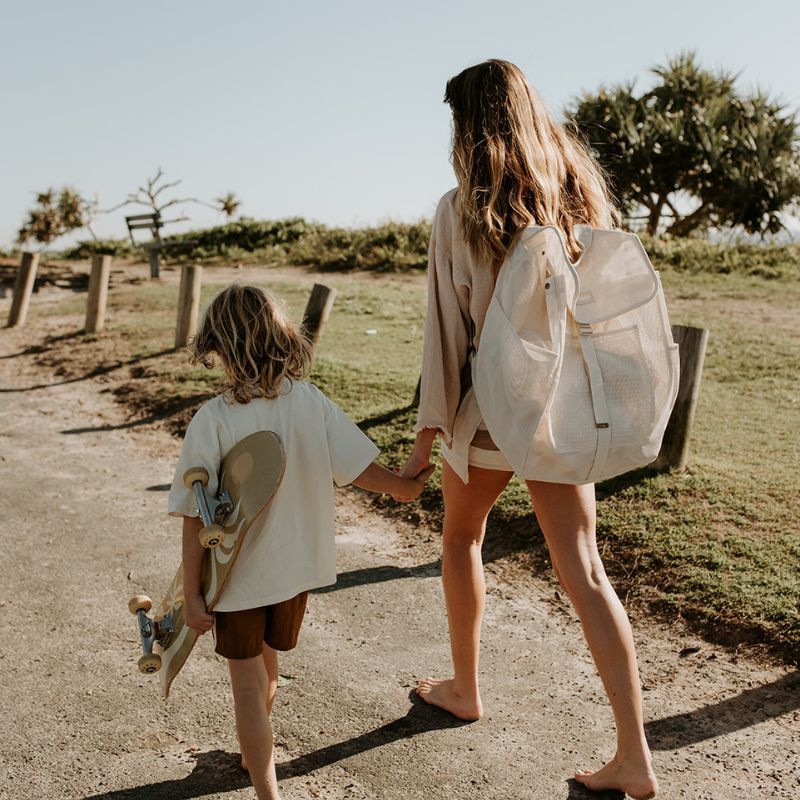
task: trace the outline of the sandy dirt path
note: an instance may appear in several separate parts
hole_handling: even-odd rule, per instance
[[[165,589],[179,558],[179,525],[165,515],[165,491],[179,445],[163,432],[133,425],[95,379],[64,383],[35,369],[25,352],[42,333],[34,326],[24,331],[0,331],[0,537],[0,797],[18,800],[182,800],[186,798],[253,798],[245,774],[239,771],[226,669],[205,636],[165,704],[154,680],[135,671],[138,652],[134,619],[127,611],[127,598],[141,590],[155,597]],[[410,694],[417,676],[444,674],[448,664],[448,646],[438,565],[428,549],[413,546],[414,535],[429,542],[436,532],[399,530],[355,492],[341,492],[338,526],[339,583],[312,596],[299,648],[283,658],[275,719],[279,776],[284,798],[468,799],[477,798],[549,800],[620,795],[590,795],[569,779],[574,768],[596,765],[613,754],[613,722],[574,616],[556,597],[552,580],[535,577],[521,586],[507,582],[497,568],[490,571],[483,657],[485,719],[467,726],[413,700]],[[796,672],[760,666],[657,625],[637,626],[649,738],[666,798],[732,800],[800,797],[800,681]]]

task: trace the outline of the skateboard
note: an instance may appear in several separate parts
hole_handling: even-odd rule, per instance
[[[186,486],[194,490],[204,527],[199,534],[200,542],[205,549],[201,573],[201,589],[209,613],[213,610],[227,582],[244,540],[253,522],[269,504],[282,480],[285,466],[285,454],[280,438],[273,432],[261,431],[248,436],[236,444],[221,462],[218,497],[213,497],[207,492],[208,474],[202,467],[190,468],[184,474],[183,479]],[[145,674],[159,673],[163,696],[168,698],[171,685],[192,651],[199,634],[185,624],[183,571],[180,565],[166,593],[151,617],[152,601],[145,595],[136,595],[129,601],[129,609],[137,618],[143,651],[138,663],[139,670]]]

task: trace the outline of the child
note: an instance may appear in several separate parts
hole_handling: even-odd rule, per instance
[[[187,624],[201,634],[215,627],[216,652],[228,659],[243,766],[248,769],[259,799],[279,799],[273,754],[270,714],[278,679],[277,651],[295,648],[309,590],[336,582],[334,532],[334,485],[352,485],[409,500],[417,499],[433,467],[412,479],[403,478],[376,463],[378,449],[337,406],[312,384],[303,380],[311,363],[311,348],[305,337],[283,312],[276,300],[256,287],[233,284],[212,299],[190,350],[190,361],[211,368],[218,358],[226,374],[221,393],[198,409],[187,430],[169,497],[168,513],[183,517],[183,566]],[[209,474],[208,492],[217,492],[217,472],[222,458],[237,442],[257,430],[273,430],[281,439],[287,456],[284,477],[261,522],[249,530],[228,584],[212,614],[208,613],[200,589],[200,569],[204,551],[197,537],[202,526],[193,493],[182,484],[182,473],[189,467],[204,466]]]

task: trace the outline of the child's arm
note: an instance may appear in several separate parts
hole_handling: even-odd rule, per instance
[[[204,599],[200,591],[202,560],[205,552],[199,540],[198,535],[203,526],[202,518],[183,516],[183,537],[182,554],[185,607],[184,617],[187,625],[201,634],[206,632],[213,626],[214,617],[207,611]]]
[[[429,466],[413,478],[406,478],[385,468],[376,461],[370,464],[358,477],[353,480],[352,484],[360,488],[373,492],[390,494],[401,500],[414,500],[418,498],[424,487],[425,482],[435,469],[434,465]]]

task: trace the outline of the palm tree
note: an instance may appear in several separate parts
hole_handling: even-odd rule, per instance
[[[241,202],[235,194],[236,193],[228,191],[225,195],[214,199],[217,208],[224,213],[227,219],[230,220],[237,214],[241,206]]]

